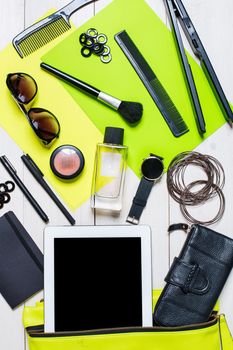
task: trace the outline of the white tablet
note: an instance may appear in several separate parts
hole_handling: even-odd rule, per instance
[[[152,307],[151,252],[151,234],[149,226],[97,226],[49,227],[45,229],[44,246],[44,278],[45,332],[64,331],[78,331],[95,329],[142,326],[152,326]]]

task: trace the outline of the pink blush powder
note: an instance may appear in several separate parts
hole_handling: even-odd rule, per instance
[[[76,173],[78,170],[80,166],[80,159],[78,155],[72,150],[67,149],[58,153],[55,157],[54,161],[54,165],[56,169],[61,175],[66,176],[70,176]]]
[[[50,164],[51,168],[55,175],[62,179],[67,179],[67,180],[76,178],[81,172],[83,170],[84,164],[84,158],[82,153],[79,149],[74,146],[70,145],[63,145],[54,150],[54,151],[51,156],[50,160]]]

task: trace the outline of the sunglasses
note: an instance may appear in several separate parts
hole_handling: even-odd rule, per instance
[[[59,136],[60,130],[60,125],[57,118],[50,112],[48,110],[40,108],[31,108],[37,94],[38,89],[36,81],[29,75],[25,73],[11,73],[7,75],[6,83],[9,90],[12,96],[19,107],[27,118],[33,130],[43,145],[49,147],[53,142]]]

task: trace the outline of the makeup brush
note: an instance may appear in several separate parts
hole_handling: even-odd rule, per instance
[[[40,67],[51,73],[57,77],[74,86],[82,91],[87,93],[96,99],[102,102],[115,110],[119,112],[119,113],[127,122],[131,124],[135,124],[139,122],[142,116],[143,107],[141,103],[135,102],[126,101],[122,101],[112,96],[107,94],[84,82],[61,71],[45,63],[40,63]]]

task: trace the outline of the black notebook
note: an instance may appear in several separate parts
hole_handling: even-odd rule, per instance
[[[13,212],[9,211],[0,218],[0,292],[12,309],[19,305],[35,293],[42,289],[43,289],[43,255],[31,237],[17,218]]]

